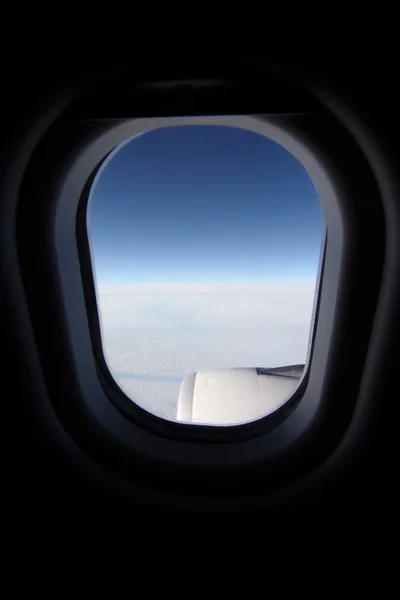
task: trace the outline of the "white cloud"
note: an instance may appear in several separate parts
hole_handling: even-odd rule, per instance
[[[315,282],[233,283],[201,283],[141,283],[100,286],[98,292],[103,343],[107,362],[111,372],[125,393],[143,407],[158,415],[173,419],[176,415],[176,404],[181,379],[191,372],[201,369],[259,366],[269,367],[287,364],[302,363],[306,361],[315,286]]]

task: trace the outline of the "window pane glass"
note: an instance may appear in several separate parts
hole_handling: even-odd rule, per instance
[[[241,128],[209,125],[163,127],[141,134],[118,147],[105,162],[92,187],[87,216],[88,235],[100,317],[103,352],[111,374],[128,397],[146,410],[169,420],[220,425],[252,420],[273,411],[291,396],[298,385],[307,357],[324,225],[318,196],[310,177],[298,160],[281,146],[262,135]],[[268,369],[283,368],[271,374]]]

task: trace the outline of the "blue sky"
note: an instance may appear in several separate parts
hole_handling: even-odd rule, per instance
[[[133,139],[113,154],[100,174],[92,190],[88,213],[88,228],[97,281],[106,284],[137,282],[243,281],[316,280],[323,226],[319,200],[311,179],[301,164],[281,146],[261,135],[237,128],[217,126],[181,126],[154,130]]]

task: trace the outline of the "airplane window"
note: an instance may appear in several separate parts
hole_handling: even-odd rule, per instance
[[[104,358],[112,376],[124,393],[135,403],[150,412],[167,420],[193,424],[228,425],[254,420],[274,411],[292,396],[307,364],[322,241],[325,228],[319,198],[309,175],[299,161],[282,146],[262,135],[241,128],[213,125],[183,125],[154,129],[124,142],[107,158],[97,175],[90,193],[87,214],[88,235],[97,299]]]

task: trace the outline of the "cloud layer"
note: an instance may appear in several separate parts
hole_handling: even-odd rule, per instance
[[[159,416],[174,420],[181,379],[193,371],[240,367],[269,367],[306,362],[316,282],[292,282],[263,283],[138,283],[114,285],[99,285],[98,298],[104,353],[111,373],[124,392],[139,405]]]

